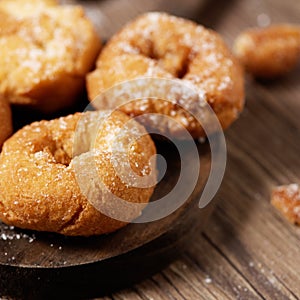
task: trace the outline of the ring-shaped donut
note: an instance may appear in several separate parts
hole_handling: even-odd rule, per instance
[[[108,42],[98,58],[96,70],[88,74],[87,79],[88,94],[91,101],[101,93],[115,85],[124,81],[144,77],[176,78],[189,85],[202,93],[217,115],[223,128],[228,127],[238,116],[244,106],[244,79],[243,70],[222,39],[216,32],[207,29],[191,21],[161,13],[146,13],[127,25]],[[169,103],[151,99],[143,99],[142,103],[132,103],[123,105],[121,110],[130,115],[134,116],[146,113],[158,113],[170,116],[185,126],[195,139],[204,135],[203,129],[193,117],[189,114],[188,107],[183,108],[174,103]],[[163,124],[154,124],[155,127],[160,129],[162,133],[167,131],[180,139],[180,133],[174,128],[161,128]],[[129,97],[134,98],[134,92],[128,91]],[[146,127],[152,127],[152,124],[145,123]],[[168,91],[166,91],[166,99],[168,99]]]
[[[0,9],[1,26],[0,33],[0,93],[12,104],[27,106],[46,113],[50,113],[70,106],[78,99],[78,95],[84,88],[86,74],[91,70],[101,47],[101,42],[91,22],[86,18],[83,8],[79,6],[58,5],[55,0],[0,0]]]
[[[156,170],[150,172],[151,167],[155,168],[155,164],[149,167],[149,160],[156,152],[154,144],[150,136],[146,134],[137,140],[127,145],[131,132],[122,129],[130,119],[126,114],[116,111],[112,113],[105,111],[79,113],[53,120],[36,122],[24,127],[7,140],[0,156],[0,219],[6,224],[32,230],[54,232],[72,236],[87,236],[108,233],[123,227],[126,223],[109,217],[96,208],[88,197],[84,194],[80,188],[74,165],[82,164],[83,172],[87,172],[81,179],[89,178],[90,169],[85,166],[90,161],[94,162],[97,169],[97,175],[107,189],[100,190],[92,178],[83,182],[91,196],[97,195],[96,201],[100,201],[104,205],[104,209],[122,209],[122,207],[110,207],[111,199],[114,195],[128,202],[147,204],[154,190],[153,186],[142,188],[131,186],[117,175],[124,165],[121,160],[116,169],[115,162],[111,159],[116,157],[118,148],[114,148],[113,154],[112,146],[116,138],[123,143],[128,155],[132,170],[140,176],[151,173],[149,180],[156,180]],[[134,208],[122,212],[129,221],[140,215],[142,209]],[[144,127],[131,119],[134,125],[133,131]],[[80,143],[74,150],[74,141],[77,135]]]

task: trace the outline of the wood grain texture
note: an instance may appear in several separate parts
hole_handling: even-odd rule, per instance
[[[172,299],[300,299],[300,228],[289,224],[269,203],[270,191],[274,186],[294,182],[300,182],[300,125],[299,121],[300,105],[300,66],[283,78],[270,82],[256,82],[248,77],[247,84],[247,105],[241,117],[226,133],[228,149],[228,162],[226,174],[221,188],[216,198],[219,204],[204,233],[196,230],[188,240],[189,245],[176,261],[156,274],[122,290],[118,290],[99,299],[137,300]],[[101,1],[77,1],[86,7],[88,14],[94,21],[99,32],[105,40],[127,20],[141,12],[149,10],[164,10],[193,19],[222,33],[229,46],[240,31],[249,27],[256,26],[260,15],[272,22],[299,22],[300,10],[299,0],[227,0],[200,2],[189,0],[181,1],[155,0],[151,1],[125,0],[106,0]],[[75,3],[71,0],[64,0],[63,2]]]
[[[107,299],[135,299],[139,300],[162,299],[300,299],[300,228],[290,224],[269,204],[270,192],[273,186],[295,182],[300,182],[300,125],[299,121],[300,105],[300,70],[299,66],[285,77],[269,82],[259,82],[247,78],[247,105],[241,117],[226,133],[228,149],[228,162],[226,176],[217,197],[219,204],[204,233],[198,232],[190,242],[190,246],[179,259],[156,275],[132,287],[109,295]],[[198,10],[194,10],[189,17],[214,29],[221,33],[230,46],[239,32],[249,27],[257,26],[259,18],[269,18],[271,23],[282,22],[299,23],[300,5],[298,0],[256,0],[224,1],[209,1]]]
[[[208,145],[198,145],[201,164],[196,184],[190,191],[190,196],[176,211],[160,220],[146,223],[133,223],[111,234],[86,238],[65,237],[57,234],[32,232],[6,226],[0,222],[0,296],[12,296],[19,299],[64,299],[68,298],[79,299],[101,295],[113,290],[136,282],[142,277],[149,277],[171,262],[172,258],[176,257],[177,251],[184,248],[193,234],[203,229],[213,207],[213,202],[201,210],[197,209],[200,195],[208,176],[210,167],[210,155]],[[156,141],[157,152],[166,158],[167,168],[165,175],[156,187],[151,200],[161,199],[168,191],[173,189],[177,182],[181,170],[182,158],[186,158],[184,162],[189,171],[194,167],[195,163],[191,156],[193,142],[183,142],[180,158],[175,146],[165,141]],[[177,186],[177,198],[172,197],[171,201],[181,200],[180,194],[187,189],[189,176],[181,179],[181,183]],[[35,239],[30,238],[34,233]],[[148,206],[143,212],[147,211]],[[24,238],[25,233],[28,237]]]

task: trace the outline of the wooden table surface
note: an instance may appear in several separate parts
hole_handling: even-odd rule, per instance
[[[300,299],[300,229],[288,223],[270,204],[270,191],[274,186],[300,181],[300,124],[299,120],[300,106],[300,66],[295,70],[283,78],[270,82],[257,82],[247,78],[247,103],[244,111],[240,118],[226,133],[228,149],[228,162],[226,174],[221,188],[217,196],[219,203],[204,233],[199,232],[190,242],[189,248],[167,268],[154,276],[136,285],[109,295],[102,299],[128,299],[133,300],[174,299]],[[195,20],[216,30],[222,34],[230,46],[239,31],[249,27],[279,22],[299,23],[300,9],[300,0],[242,0],[238,1],[228,0],[200,2],[196,0],[172,1],[107,0],[96,3],[92,1],[81,1],[87,8],[87,12],[93,18],[102,37],[107,38],[128,19],[145,10],[168,10]]]

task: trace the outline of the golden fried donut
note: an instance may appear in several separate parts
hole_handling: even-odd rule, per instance
[[[0,0],[0,7],[0,93],[13,104],[28,105],[43,112],[52,112],[71,105],[84,86],[85,75],[92,68],[101,46],[100,41],[91,23],[85,16],[83,10],[80,6],[58,6],[55,1],[47,0]]]
[[[96,70],[88,74],[87,79],[88,96],[91,101],[100,93],[121,82],[142,77],[178,78],[192,86],[198,91],[205,92],[205,99],[214,110],[224,128],[228,127],[238,116],[243,107],[244,101],[244,81],[243,72],[239,64],[232,55],[220,36],[216,33],[190,21],[163,13],[146,13],[127,25],[109,41],[98,58]],[[126,104],[120,109],[130,115],[136,116],[145,113],[161,113],[171,117],[186,127],[195,138],[205,135],[202,128],[190,114],[175,104],[148,99],[148,101],[143,101],[142,105],[137,104]],[[176,128],[161,128],[161,131],[167,131],[180,138],[180,133]],[[155,124],[158,128],[161,124]]]
[[[140,188],[130,186],[119,177],[120,171],[125,165],[123,161],[118,161],[117,171],[115,170],[112,159],[113,155],[120,155],[117,150],[113,154],[112,145],[115,140],[124,145],[133,171],[141,176],[149,173],[149,183],[156,179],[156,170],[155,163],[149,166],[149,158],[156,154],[155,146],[148,133],[130,144],[128,141],[132,132],[138,129],[144,130],[143,126],[134,121],[132,130],[123,130],[124,125],[130,118],[122,112],[97,111],[93,112],[79,113],[50,121],[35,122],[20,130],[4,143],[3,150],[0,156],[0,219],[7,224],[27,229],[54,232],[71,236],[88,236],[112,232],[124,226],[125,222],[113,219],[103,214],[97,209],[92,200],[96,200],[106,209],[117,209],[110,206],[113,194],[129,202],[140,203],[145,207],[153,192],[153,187]],[[91,162],[96,166],[97,174],[109,192],[104,189],[101,190],[89,173]],[[75,172],[76,166],[80,168],[83,183],[88,192],[94,199],[87,198],[80,188],[78,176]],[[141,214],[141,209],[124,210],[120,207],[127,220],[132,220]],[[74,150],[75,129],[80,142],[78,147]],[[102,122],[98,132],[98,122]],[[151,168],[155,169],[153,173]]]
[[[12,125],[11,112],[10,107],[8,103],[4,98],[0,96],[0,151],[4,141],[5,141],[12,132]]]
[[[277,77],[286,73],[296,66],[298,61],[300,60],[300,26],[289,24],[278,24],[263,28],[255,28],[242,32],[236,39],[234,45],[234,52],[247,71],[257,77],[264,78],[272,78]]]

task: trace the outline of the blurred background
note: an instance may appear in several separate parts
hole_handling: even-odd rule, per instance
[[[295,23],[299,22],[300,10],[300,4],[299,0],[288,1],[293,5],[281,5],[282,0],[182,0],[119,0],[83,0],[79,1],[71,0],[61,0],[60,3],[65,3],[72,4],[76,3],[84,6],[87,14],[93,21],[99,33],[103,39],[107,39],[127,22],[141,13],[148,11],[163,11],[194,20],[206,26],[220,31],[226,39],[231,39],[233,35],[237,35],[240,31],[249,27],[264,27],[274,23],[280,23],[284,22]],[[219,21],[223,21],[220,28]],[[278,7],[282,7],[279,11]]]

